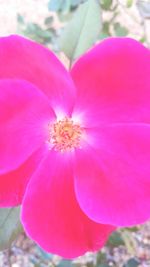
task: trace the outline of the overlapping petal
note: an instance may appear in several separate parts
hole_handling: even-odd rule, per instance
[[[35,152],[27,159],[25,163],[23,163],[20,167],[13,171],[8,172],[0,175],[0,207],[11,207],[19,205],[22,203],[22,199],[23,197],[28,183],[34,173],[38,168],[40,164],[44,157],[46,150],[45,148],[40,148]]]
[[[71,74],[78,90],[78,97],[74,112],[74,116],[79,116],[82,124],[86,127],[86,140],[91,150],[87,146],[86,150],[77,151],[77,159],[75,181],[77,198],[84,212],[92,219],[98,222],[122,226],[128,225],[132,225],[143,222],[150,217],[150,171],[149,167],[150,155],[150,92],[149,88],[150,82],[150,51],[137,41],[129,38],[111,38],[104,41],[96,46],[78,60],[73,67]]]
[[[105,40],[93,48],[79,59],[72,68],[71,73],[73,79],[78,89],[78,97],[75,109],[74,110],[74,116],[81,116],[83,124],[87,127],[97,126],[110,123],[122,122],[146,122],[150,123],[150,92],[149,88],[150,80],[150,51],[137,41],[129,38],[110,38]]]
[[[84,212],[93,220],[100,223],[106,223],[119,226],[129,226],[141,223],[150,218],[150,146],[150,124],[127,124],[116,124],[99,129],[93,129],[87,130],[89,135],[88,144],[85,150],[80,150],[76,151],[75,180],[76,195],[80,205]]]
[[[54,113],[51,108],[47,99],[36,87],[29,83],[25,81],[15,80],[8,80],[2,79],[0,82],[0,174],[8,172],[17,168],[22,164],[41,146],[45,144],[49,137],[48,125],[55,117]]]
[[[73,106],[75,94],[75,88],[69,75],[61,63],[51,51],[38,44],[34,42],[17,35],[12,35],[12,36],[0,38],[0,79],[4,78],[8,78],[23,79],[32,83],[46,94],[49,98],[52,107],[56,110],[58,114],[62,113],[67,115],[71,113]]]
[[[100,249],[105,242],[108,236],[114,228],[112,226],[100,225],[90,220],[80,209],[75,197],[74,191],[73,180],[72,167],[69,156],[57,152],[51,151],[46,159],[41,165],[40,169],[36,172],[34,176],[30,181],[27,188],[23,202],[22,213],[22,222],[25,229],[29,236],[34,240],[48,252],[55,253],[67,258],[72,258],[81,255],[87,251]]]

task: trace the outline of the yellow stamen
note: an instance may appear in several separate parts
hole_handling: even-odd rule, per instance
[[[49,141],[51,145],[55,150],[63,152],[72,150],[80,147],[80,144],[82,132],[80,125],[76,124],[69,118],[65,117],[65,118],[56,122],[51,126],[50,127],[50,139]]]

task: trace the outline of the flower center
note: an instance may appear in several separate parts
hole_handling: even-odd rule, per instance
[[[63,152],[65,151],[69,151],[80,147],[80,143],[82,132],[80,125],[76,124],[69,118],[65,117],[65,118],[54,123],[50,128],[50,139],[49,141],[52,146],[55,150]]]

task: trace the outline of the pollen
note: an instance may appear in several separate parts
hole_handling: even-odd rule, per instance
[[[50,138],[49,142],[53,148],[54,150],[63,152],[67,151],[71,151],[75,149],[76,148],[81,148],[81,140],[82,130],[81,126],[75,123],[69,118],[65,117],[64,119],[57,121],[51,126],[50,127]]]

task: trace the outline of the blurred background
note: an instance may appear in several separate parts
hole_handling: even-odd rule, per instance
[[[73,261],[64,260],[57,256],[46,253],[32,241],[28,239],[22,229],[10,237],[12,245],[0,253],[0,267],[44,267],[48,266],[55,267],[135,267],[150,267],[150,223],[148,222],[143,225],[130,228],[119,229],[111,235],[105,247],[99,253],[89,253]],[[65,28],[66,28],[72,18],[80,7],[81,4],[87,0],[0,0],[0,36],[4,36],[15,33],[20,34],[43,44],[53,50],[60,58],[67,67],[67,54],[60,44],[61,37]],[[129,36],[134,38],[145,44],[148,48],[150,45],[150,1],[126,0],[99,0],[100,8],[99,33],[96,42],[110,36]],[[0,221],[0,240],[5,232]]]
[[[66,23],[70,20],[72,15],[81,3],[86,2],[86,0],[22,0],[0,0],[0,36],[16,33],[19,33],[29,37],[35,40],[50,46],[56,45],[56,38],[59,37]],[[102,19],[103,28],[99,38],[101,39],[108,36],[130,36],[148,44],[150,44],[150,1],[134,0],[101,0]]]

